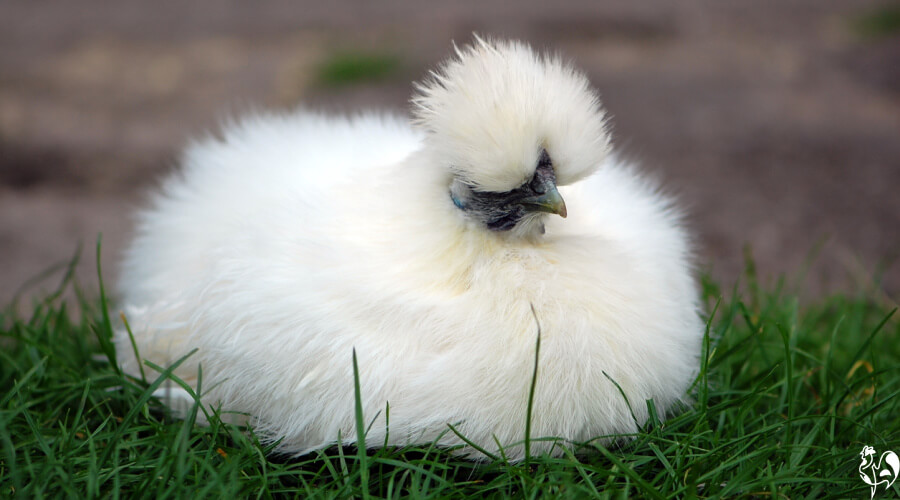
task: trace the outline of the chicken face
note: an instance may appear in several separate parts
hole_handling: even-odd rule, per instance
[[[453,202],[469,216],[495,231],[505,231],[519,227],[542,227],[538,220],[549,213],[565,216],[567,209],[556,187],[574,183],[590,175],[604,162],[609,146],[604,113],[597,97],[582,74],[555,57],[537,55],[526,46],[513,42],[495,42],[477,39],[473,45],[457,49],[456,57],[446,62],[424,82],[417,85],[417,95],[412,98],[416,125],[425,132],[424,144],[432,161],[450,171],[449,188]]]
[[[534,174],[531,180],[512,190],[504,192],[479,191],[457,179],[451,187],[451,196],[455,205],[483,223],[491,230],[500,231],[510,230],[517,225],[522,218],[529,215],[536,216],[542,213],[557,214],[566,218],[567,212],[565,203],[557,188],[555,172],[549,155],[546,150],[542,149]]]

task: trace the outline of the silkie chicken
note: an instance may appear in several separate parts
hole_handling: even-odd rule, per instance
[[[531,441],[531,453],[561,454],[564,446],[636,432],[654,407],[661,419],[681,405],[697,373],[703,334],[689,242],[680,214],[656,186],[611,152],[605,114],[585,76],[557,57],[537,53],[523,43],[475,38],[419,84],[412,100],[413,120],[379,112],[334,118],[302,110],[287,114],[259,114],[227,126],[219,135],[192,144],[183,156],[180,170],[166,180],[140,215],[136,233],[124,260],[120,288],[124,312],[132,327],[134,348],[125,327],[116,334],[118,358],[125,371],[138,375],[142,359],[166,367],[196,349],[174,372],[195,389],[202,372],[202,403],[238,414],[266,439],[279,440],[277,451],[298,455],[338,443],[356,444],[354,351],[368,447],[436,443],[473,459],[485,458],[458,435],[494,454],[500,446],[509,460],[523,459],[526,420],[532,437],[559,437],[559,441]],[[174,409],[191,397],[177,386],[164,395]]]

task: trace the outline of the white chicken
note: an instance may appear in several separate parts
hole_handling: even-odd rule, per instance
[[[168,179],[140,217],[137,234],[125,258],[119,291],[140,357],[165,367],[197,347],[175,374],[193,385],[202,366],[203,402],[250,416],[249,423],[286,453],[299,454],[356,438],[352,352],[358,356],[360,392],[368,432],[365,446],[420,444],[463,445],[448,423],[478,447],[521,460],[539,324],[541,338],[530,435],[579,442],[635,431],[649,416],[646,400],[652,399],[661,419],[683,398],[696,375],[703,332],[688,242],[679,214],[654,186],[611,155],[603,110],[586,77],[555,57],[536,54],[524,43],[475,39],[421,83],[412,99],[414,120],[374,112],[344,119],[306,112],[258,115],[226,127],[220,137],[197,142],[186,151],[180,171]],[[126,372],[139,374],[139,362],[124,329],[116,335],[118,357]],[[552,441],[532,441],[532,452],[562,452]],[[457,453],[479,459],[477,450],[464,445]]]

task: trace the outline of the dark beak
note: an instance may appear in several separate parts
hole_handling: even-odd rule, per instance
[[[526,210],[556,214],[564,218],[568,215],[564,200],[555,185],[548,185],[545,193],[539,195],[531,196],[521,199],[519,202]]]

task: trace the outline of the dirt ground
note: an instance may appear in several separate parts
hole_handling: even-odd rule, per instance
[[[301,104],[342,113],[365,107],[406,110],[411,84],[449,52],[451,41],[466,42],[473,33],[520,38],[564,54],[587,72],[612,116],[617,147],[680,196],[697,236],[698,264],[730,288],[743,269],[743,247],[750,245],[763,277],[787,273],[793,290],[812,296],[843,290],[896,302],[900,294],[900,92],[900,36],[865,27],[872,13],[899,4],[852,0],[628,1],[520,2],[344,2],[280,1],[264,3],[211,0],[138,2],[5,1],[0,9],[0,304],[6,304],[23,282],[72,255],[79,241],[85,243],[81,282],[96,289],[92,252],[98,233],[103,232],[105,275],[114,280],[118,255],[131,232],[130,214],[157,180],[176,164],[180,147],[225,119],[253,109],[285,109]],[[382,79],[341,86],[322,85],[316,70],[338,53],[374,52],[395,55],[401,66]],[[815,248],[821,248],[805,280],[799,279],[804,262]],[[31,288],[31,293],[53,287],[54,277]]]

